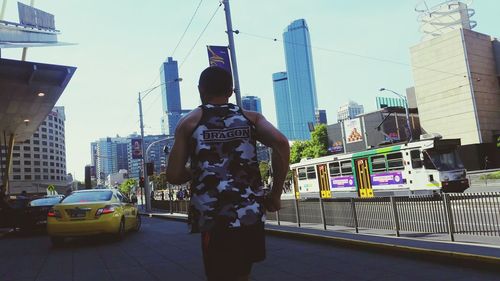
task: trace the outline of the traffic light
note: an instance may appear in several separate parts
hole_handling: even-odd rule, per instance
[[[139,185],[142,189],[143,187],[144,189],[145,185],[144,177],[140,177],[139,181]]]
[[[147,164],[146,162],[146,167],[147,175],[150,176],[154,174],[154,162],[148,162]]]
[[[91,166],[85,166],[85,189],[91,189]]]

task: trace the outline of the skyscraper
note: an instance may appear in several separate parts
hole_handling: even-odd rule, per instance
[[[286,66],[286,73],[276,75],[286,76],[288,89],[289,112],[288,116],[278,117],[278,127],[281,120],[291,119],[291,124],[288,128],[280,128],[290,139],[299,140],[306,140],[310,138],[309,123],[316,124],[316,118],[315,111],[317,108],[317,99],[312,56],[310,39],[308,27],[304,19],[300,19],[292,22],[284,31],[283,36]],[[276,107],[284,106],[277,99]],[[287,135],[284,130],[292,130]],[[277,95],[281,96],[285,93],[282,92]],[[275,80],[275,74],[272,79]],[[285,85],[281,82],[280,85]],[[277,114],[280,114],[277,109]]]
[[[272,75],[273,80],[273,84],[275,103],[276,112],[278,129],[290,140],[294,140],[295,136],[293,126],[292,112],[291,108],[287,72],[277,72]]]
[[[172,57],[168,57],[167,61],[163,63],[160,69],[160,74],[162,86],[161,88],[162,92],[162,105],[164,117],[163,115],[162,120],[162,126],[165,129],[168,129],[168,132],[165,130],[164,134],[174,134],[177,124],[181,117],[182,110],[181,109],[181,104],[179,80],[178,69],[178,63]]]
[[[242,99],[242,107],[243,109],[257,112],[262,113],[261,100],[259,97],[253,96],[243,96]]]

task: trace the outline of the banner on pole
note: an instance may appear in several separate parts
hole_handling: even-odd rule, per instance
[[[232,74],[231,66],[228,47],[224,46],[207,46],[208,55],[209,61],[209,65],[212,66],[217,66],[222,68]]]
[[[141,159],[143,158],[142,151],[142,140],[140,139],[131,139],[131,147],[132,147],[131,151],[132,155],[132,159]]]

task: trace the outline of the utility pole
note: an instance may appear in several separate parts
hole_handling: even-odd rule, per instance
[[[146,167],[146,157],[145,153],[146,151],[145,147],[144,132],[143,116],[142,105],[142,101],[141,92],[139,92],[138,97],[139,108],[140,120],[141,138],[142,158],[142,174],[144,178],[144,191],[143,198],[145,198],[145,202],[142,202],[143,204],[146,203],[146,211],[151,211],[150,200],[149,181],[147,172]]]
[[[28,48],[24,47],[26,48],[23,48],[22,55],[22,61],[25,61],[26,59],[27,52]],[[31,0],[30,5],[32,8],[34,5],[35,0]]]
[[[226,21],[227,31],[231,61],[234,83],[234,89],[236,100],[237,105],[241,107],[241,88],[240,90],[238,71],[236,57],[234,39],[233,33],[231,16],[230,9],[229,0],[223,0]]]

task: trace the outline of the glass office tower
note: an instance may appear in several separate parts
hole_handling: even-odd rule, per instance
[[[288,82],[290,105],[293,119],[293,139],[304,140],[310,139],[309,123],[316,124],[315,111],[318,107],[313,65],[310,38],[308,27],[304,19],[300,19],[294,21],[288,26],[283,34],[285,57]]]
[[[290,140],[295,140],[293,117],[290,100],[289,88],[287,74],[286,72],[277,72],[272,75],[273,81],[273,86],[275,102],[276,113],[278,129]]]

